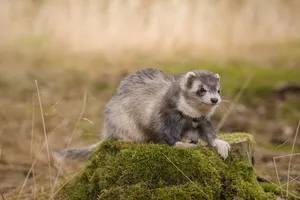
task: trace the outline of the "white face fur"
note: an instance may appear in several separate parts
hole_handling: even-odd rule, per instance
[[[189,72],[185,74],[181,83],[181,87],[184,92],[184,98],[189,107],[194,109],[203,115],[207,115],[213,111],[221,102],[220,89],[220,75],[216,74],[206,71],[199,71],[197,72]]]

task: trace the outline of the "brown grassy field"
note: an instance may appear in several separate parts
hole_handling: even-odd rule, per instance
[[[176,75],[192,69],[207,69],[220,73],[222,78],[224,99],[232,101],[235,106],[220,129],[221,132],[229,132],[242,131],[252,133],[257,141],[256,163],[255,167],[259,176],[266,178],[286,189],[288,182],[295,196],[300,187],[299,180],[300,142],[297,138],[288,178],[289,156],[277,158],[274,166],[274,157],[288,155],[291,151],[300,115],[299,95],[295,94],[287,95],[286,101],[280,101],[275,93],[277,87],[283,83],[299,84],[300,70],[298,66],[300,59],[300,24],[299,1],[268,0],[238,1],[177,1],[173,0],[159,1],[75,0],[76,1],[40,0],[9,1],[0,0],[0,121],[2,125],[0,129],[0,193],[4,199],[48,199],[56,190],[54,186],[57,181],[80,168],[83,163],[70,163],[63,165],[63,170],[57,176],[59,169],[48,156],[53,150],[70,146],[82,147],[98,142],[101,131],[104,106],[114,93],[120,81],[127,74],[144,67],[154,67]],[[221,109],[214,118],[218,125],[231,109]],[[245,82],[249,77],[253,77],[243,90],[236,103],[235,98]],[[277,146],[288,140],[283,146]]]

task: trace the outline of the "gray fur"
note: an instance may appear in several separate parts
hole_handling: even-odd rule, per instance
[[[76,148],[62,149],[58,151],[56,151],[53,155],[56,160],[61,160],[66,158],[68,159],[77,160],[84,161],[82,160],[87,160],[92,154],[94,150],[101,142],[101,141],[97,143],[90,146],[86,148]]]
[[[217,91],[220,89],[220,81],[219,76],[209,71],[199,70],[192,71],[193,73],[183,75],[178,79],[159,70],[150,68],[138,71],[128,76],[121,82],[117,92],[111,99],[106,106],[104,114],[104,130],[102,134],[102,141],[108,139],[113,139],[126,141],[145,142],[166,143],[171,146],[185,138],[189,138],[194,143],[198,142],[199,137],[210,145],[213,145],[213,140],[217,138],[214,127],[210,119],[210,117],[221,98]],[[89,156],[97,146],[97,144],[85,149],[69,149],[60,151],[60,155],[65,154],[66,158],[73,158],[81,159]],[[212,104],[210,98],[218,98],[217,104]],[[206,92],[200,92],[201,88],[205,88]]]

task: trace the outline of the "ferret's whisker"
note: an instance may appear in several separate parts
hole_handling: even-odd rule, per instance
[[[222,99],[221,104],[232,104],[233,102],[229,100],[223,100]]]
[[[222,113],[227,111],[229,109],[229,105],[221,104],[220,103],[219,110],[218,108],[219,112],[223,112]]]

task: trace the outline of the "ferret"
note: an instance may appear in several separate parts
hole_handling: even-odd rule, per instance
[[[159,69],[146,68],[133,73],[122,80],[116,93],[106,105],[104,113],[104,128],[100,142],[85,148],[79,148],[63,149],[56,152],[56,157],[80,160],[84,160],[88,158],[96,147],[104,140],[111,139],[133,142],[148,143],[146,142],[160,143],[164,143],[170,146],[183,147],[195,147],[198,142],[199,138],[205,141],[208,145],[216,148],[221,157],[227,158],[230,147],[228,143],[218,138],[212,122],[211,117],[217,107],[221,102],[220,89],[221,91],[220,75],[204,70],[198,70],[190,71],[182,75],[177,79],[173,76],[165,73]],[[186,138],[191,142],[181,142]]]

